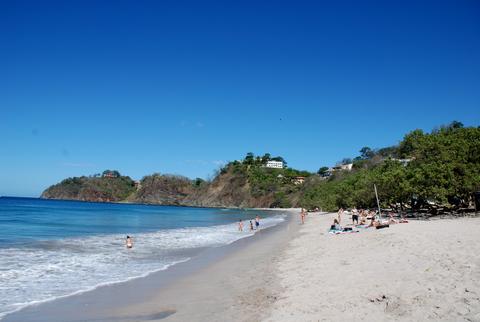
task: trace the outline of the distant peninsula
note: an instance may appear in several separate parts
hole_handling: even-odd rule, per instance
[[[462,123],[455,121],[448,125],[439,127],[428,134],[418,129],[408,133],[398,145],[379,149],[363,147],[357,157],[344,159],[334,166],[323,166],[315,173],[290,168],[282,157],[273,157],[267,153],[260,157],[248,152],[243,160],[232,161],[219,169],[212,180],[192,179],[182,176],[157,173],[143,177],[139,182],[112,169],[94,175],[68,178],[42,192],[41,198],[107,202],[125,202],[167,205],[211,207],[246,207],[279,208],[300,207],[332,211],[341,207],[374,208],[376,204],[373,185],[377,186],[382,208],[398,211],[423,213],[431,215],[472,211],[480,198],[480,127],[464,127]]]

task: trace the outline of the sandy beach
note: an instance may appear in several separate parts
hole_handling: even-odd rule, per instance
[[[290,219],[285,223],[218,250],[207,252],[201,257],[177,266],[175,270],[169,270],[130,282],[100,288],[94,291],[31,307],[6,317],[5,321],[238,321],[480,321],[480,260],[477,256],[480,252],[480,218],[465,218],[452,220],[412,221],[406,224],[393,225],[385,229],[364,229],[357,233],[334,235],[327,232],[336,214],[309,214],[304,225],[300,224],[298,210],[290,210]],[[342,223],[350,222],[350,217],[344,217]]]
[[[480,225],[480,218],[464,218],[451,220],[411,221],[407,224],[398,224],[379,230],[370,228],[357,233],[338,235],[328,234],[327,230],[336,214],[309,215],[298,236],[290,242],[276,267],[276,274],[282,289],[272,306],[270,315],[265,321],[480,321]],[[351,222],[349,217],[342,222]]]

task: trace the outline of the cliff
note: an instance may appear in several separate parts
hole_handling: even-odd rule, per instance
[[[78,177],[68,178],[50,187],[43,192],[40,198],[51,199],[62,199],[88,201],[103,202],[116,202],[126,200],[136,190],[134,181],[129,177],[124,176],[114,177],[89,177],[84,176]]]
[[[289,207],[297,204],[299,194],[299,190],[286,175],[292,169],[269,169],[257,164],[246,164],[234,162],[225,166],[211,182],[207,182],[200,179],[192,180],[181,176],[156,174],[145,176],[137,185],[128,177],[80,177],[68,178],[57,184],[50,187],[43,192],[40,197],[50,199],[66,199],[88,201],[97,201],[116,202],[123,201],[150,204],[213,207]]]

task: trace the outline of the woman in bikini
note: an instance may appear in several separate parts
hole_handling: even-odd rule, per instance
[[[133,247],[133,241],[131,237],[129,236],[127,236],[126,239],[126,247],[129,248],[129,249]]]

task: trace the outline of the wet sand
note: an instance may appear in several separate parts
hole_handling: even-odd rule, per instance
[[[293,216],[288,216],[286,222],[275,227],[263,230],[249,238],[245,238],[223,247],[209,249],[187,262],[178,264],[169,269],[152,274],[144,278],[135,279],[127,282],[100,287],[92,291],[28,307],[15,313],[6,316],[3,321],[69,322],[78,321],[257,321],[267,318],[270,305],[277,299],[280,289],[274,273],[277,262],[290,240],[295,237],[299,227],[296,216],[298,210],[292,210]]]

